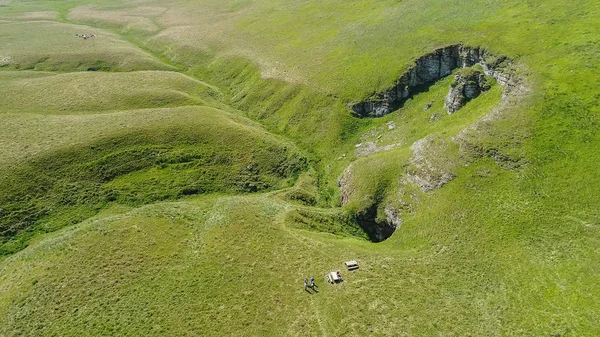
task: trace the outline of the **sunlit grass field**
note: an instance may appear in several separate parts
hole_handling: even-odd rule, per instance
[[[218,103],[219,90],[178,72],[156,71],[139,71],[130,73],[116,72],[81,72],[58,74],[31,71],[27,72],[21,71],[11,72],[7,71],[0,73],[3,79],[1,97],[3,104],[3,111],[8,112],[42,113],[87,113],[125,110],[132,107],[143,108],[173,107],[191,105],[207,105],[204,100],[209,100],[213,105]]]
[[[600,5],[592,1],[423,1],[409,0],[303,1],[279,0],[93,1],[0,0],[0,336],[585,336],[600,336],[600,287],[599,118],[600,94]],[[450,116],[443,105],[454,76],[445,77],[407,100],[400,109],[382,118],[357,118],[347,107],[390,87],[417,59],[441,47],[459,43],[486,48],[490,53],[510,57],[519,86],[511,93],[491,79],[492,88]],[[396,231],[387,240],[375,244],[361,225],[388,222],[391,211],[398,219]],[[414,176],[444,171],[453,178],[438,188],[425,192],[414,183]],[[345,281],[334,286],[324,282],[325,273],[341,270]],[[319,293],[303,291],[304,277],[316,277]],[[347,273],[342,262],[357,259],[360,269]],[[414,145],[424,139],[429,146],[424,160]],[[83,40],[75,34],[95,34]]]

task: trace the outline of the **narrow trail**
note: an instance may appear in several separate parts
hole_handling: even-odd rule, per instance
[[[292,207],[288,203],[283,203],[283,210],[275,217],[274,221],[278,223],[281,229],[297,242],[303,245],[308,249],[314,248],[316,244],[317,245],[322,245],[323,243],[317,240],[305,237],[302,236],[286,226],[284,223],[285,216],[291,211]],[[318,323],[320,331],[322,336],[328,336],[326,328],[321,318],[321,314],[319,308],[319,304],[314,302],[318,301],[312,296],[310,298],[311,313],[316,319]],[[320,249],[312,250],[317,252],[324,257],[328,256]],[[307,240],[311,240],[312,245],[307,242]]]
[[[292,210],[292,206],[288,204],[283,205],[284,210],[274,219],[286,233],[295,240],[304,246],[308,249],[314,249],[315,246],[322,246],[325,244],[321,241],[305,236],[301,235],[295,230],[290,228],[285,225],[284,220],[288,213]],[[321,248],[315,251],[317,251],[320,255],[324,257],[329,257]]]
[[[319,310],[319,306],[314,304],[315,300],[311,297],[310,301],[311,303],[312,312],[313,312],[317,319],[318,324],[322,334],[322,336],[328,336],[327,332],[323,323],[321,319],[321,315]]]

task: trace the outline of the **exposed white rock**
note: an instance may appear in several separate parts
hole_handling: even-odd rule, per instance
[[[445,100],[444,108],[447,110],[448,114],[453,114],[464,106],[468,101],[477,97],[483,92],[489,90],[490,86],[486,79],[485,74],[478,70],[471,69],[468,71],[461,71],[456,74],[453,82]]]
[[[450,145],[441,137],[434,135],[430,135],[415,142],[411,147],[413,154],[409,160],[412,166],[409,169],[407,175],[407,181],[417,185],[424,192],[439,188],[455,178],[454,170],[457,164],[457,159],[451,155],[449,149]]]
[[[480,65],[486,75],[494,77],[505,89],[505,93],[510,91],[516,81],[511,67],[512,61],[506,57],[494,55],[479,47],[473,47],[461,45],[451,45],[437,50],[418,59],[395,83],[392,87],[377,94],[376,98],[354,104],[350,108],[358,115],[364,117],[379,117],[389,114],[393,109],[401,104],[407,97],[416,92],[424,85],[430,85],[442,78],[451,74],[454,69],[471,67],[475,65]]]

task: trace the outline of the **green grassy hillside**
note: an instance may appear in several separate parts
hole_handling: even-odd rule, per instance
[[[221,192],[251,192],[285,186],[304,168],[306,161],[293,145],[268,134],[252,123],[213,108],[188,108],[141,110],[79,118],[74,123],[69,115],[59,119],[57,123],[39,125],[33,119],[21,119],[21,127],[52,137],[61,137],[55,131],[64,123],[71,123],[71,131],[62,135],[63,146],[50,144],[29,157],[17,160],[0,171],[3,178],[0,199],[3,206],[1,224],[2,252],[6,254],[21,248],[31,236],[41,231],[49,231],[83,220],[112,202],[129,205],[136,205],[194,194]],[[105,122],[104,129],[85,132],[87,128]],[[135,127],[119,125],[137,123]]]
[[[598,274],[600,234],[599,174],[600,7],[592,1],[441,1],[437,0],[277,1],[91,1],[0,0],[0,336],[79,336],[83,335],[176,336],[600,336],[600,278]],[[460,44],[485,50],[490,88],[451,115],[443,105],[458,72],[420,87],[395,110],[382,118],[358,118],[349,106],[379,97],[417,64],[425,63],[437,48]],[[324,283],[325,273],[340,269],[346,281],[335,286]],[[319,293],[302,290],[304,277],[316,276]],[[347,273],[342,262],[357,259],[361,269]],[[75,35],[86,33],[96,36],[85,40]]]
[[[175,72],[159,71],[142,71],[129,73],[115,72],[81,72],[61,74],[27,71],[7,71],[1,73],[0,98],[3,102],[3,112],[48,113],[71,113],[78,112],[85,113],[114,110],[124,110],[132,108],[147,108],[170,107],[189,105],[206,105],[208,101],[213,104],[219,104],[216,100],[220,95],[218,90],[204,83]]]
[[[87,26],[44,21],[6,21],[0,23],[3,33],[0,37],[0,43],[3,47],[0,59],[0,66],[15,69],[29,69],[55,71],[115,70],[122,71],[158,69],[164,70],[172,68],[163,64],[150,54],[144,52],[128,44],[117,35]],[[98,37],[87,39],[77,38],[75,34],[94,34]]]

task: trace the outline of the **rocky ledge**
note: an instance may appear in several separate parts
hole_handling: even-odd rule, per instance
[[[488,82],[484,73],[479,70],[471,68],[466,68],[460,70],[455,76],[455,77],[445,101],[444,107],[450,115],[462,108],[468,101],[477,97],[483,92],[489,90],[491,86]]]
[[[349,106],[358,117],[380,117],[386,115],[400,107],[407,98],[422,91],[437,81],[451,74],[454,69],[472,67],[476,65],[480,65],[484,74],[495,78],[498,83],[505,87],[505,91],[509,91],[515,84],[512,67],[512,60],[504,56],[495,55],[480,47],[475,47],[460,45],[451,45],[437,50],[418,59],[395,83],[392,87],[374,95],[375,98],[354,104]]]

